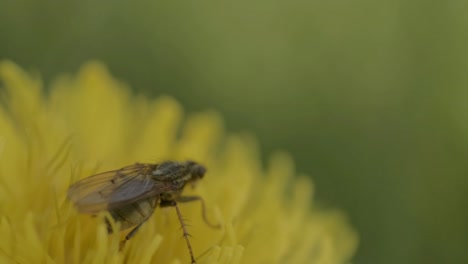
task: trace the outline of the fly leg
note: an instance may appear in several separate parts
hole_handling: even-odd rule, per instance
[[[107,229],[108,234],[112,234],[113,232],[112,224],[111,223],[107,217],[105,217],[105,221]]]
[[[179,208],[176,201],[172,200],[161,200],[160,205],[160,207],[167,207],[172,206],[170,207],[175,207],[181,226],[183,233],[189,252],[192,264],[196,264],[196,260],[195,260],[192,248],[188,238],[190,235],[187,230],[186,225]]]
[[[195,201],[199,201],[201,202],[202,210],[202,215],[203,219],[207,225],[213,228],[221,228],[221,224],[212,224],[208,219],[206,213],[206,208],[205,203],[202,197],[198,196],[181,196],[177,198],[177,202],[184,203],[192,202]]]
[[[119,247],[119,251],[123,250],[124,247],[126,243],[129,239],[133,237],[140,228],[145,221],[146,223],[146,220],[139,224],[134,228],[126,235],[125,239],[121,241]]]
[[[143,222],[139,224],[134,228],[126,235],[125,240],[128,240],[133,237],[142,225],[143,224],[147,221],[143,221]]]

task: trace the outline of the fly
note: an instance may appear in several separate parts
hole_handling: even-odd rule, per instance
[[[138,163],[118,169],[97,174],[81,180],[70,186],[68,192],[68,199],[73,202],[79,213],[96,214],[102,211],[108,211],[113,219],[121,224],[121,230],[134,227],[126,236],[122,242],[121,247],[125,244],[152,215],[156,207],[175,207],[189,252],[192,263],[196,263],[185,224],[177,203],[183,203],[195,201],[200,201],[202,206],[202,215],[205,222],[210,226],[217,228],[221,226],[212,224],[207,220],[204,200],[199,196],[182,196],[182,191],[187,184],[195,185],[198,180],[202,179],[206,172],[206,168],[198,163],[191,161],[180,162],[174,161],[167,161],[159,164],[146,164]],[[113,233],[110,223],[106,221],[108,232]]]

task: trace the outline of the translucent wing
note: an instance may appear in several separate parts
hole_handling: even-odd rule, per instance
[[[152,171],[158,166],[154,164],[135,164],[123,168],[94,175],[79,181],[72,185],[68,191],[68,199],[74,203],[79,212],[86,213],[94,213],[132,203],[146,198],[151,197],[170,190],[172,186],[168,183],[154,181],[151,176]]]

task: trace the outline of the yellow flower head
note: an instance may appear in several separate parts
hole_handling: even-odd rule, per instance
[[[185,188],[184,193],[201,195],[206,202],[208,219],[223,225],[221,229],[210,228],[203,220],[199,202],[181,204],[180,208],[189,226],[190,240],[198,263],[347,263],[355,252],[358,238],[340,213],[318,210],[312,203],[313,186],[307,176],[294,177],[293,162],[288,155],[281,153],[272,156],[266,169],[262,168],[254,140],[247,135],[225,135],[220,117],[214,111],[183,117],[182,107],[168,96],[154,100],[131,96],[127,87],[110,76],[105,67],[96,62],[85,65],[77,76],[62,76],[55,81],[46,94],[38,77],[24,72],[11,62],[1,62],[0,67],[0,103],[0,263],[189,263],[190,259],[177,216],[173,208],[157,208],[154,214],[128,243],[123,250],[119,252],[119,242],[126,232],[107,234],[104,212],[96,217],[79,214],[67,199],[67,188],[78,180],[102,171],[113,170],[138,162],[156,163],[167,160],[196,160],[208,168],[207,173],[195,188]]]

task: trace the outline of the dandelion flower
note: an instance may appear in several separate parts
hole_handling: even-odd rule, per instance
[[[286,153],[273,154],[265,169],[261,166],[255,142],[250,136],[243,134],[225,134],[220,116],[214,112],[200,113],[183,118],[183,109],[174,99],[164,96],[154,100],[133,96],[125,85],[111,77],[104,66],[97,62],[87,63],[76,76],[60,76],[45,90],[38,75],[27,73],[11,62],[0,62],[1,95],[0,122],[0,263],[189,263],[189,256],[185,242],[181,237],[180,224],[173,208],[157,208],[154,214],[120,252],[118,246],[124,232],[108,234],[102,214],[97,217],[79,214],[65,197],[68,187],[78,180],[102,171],[113,170],[137,162],[152,162],[193,159],[206,166],[209,172],[194,189],[186,187],[185,193],[201,195],[206,201],[208,218],[222,224],[222,229],[213,229],[203,221],[199,204],[195,202],[180,205],[184,218],[188,220],[192,247],[199,263],[348,263],[354,254],[357,243],[357,236],[341,213],[317,209],[312,202],[313,186],[309,178],[303,175],[295,176],[293,161]]]

